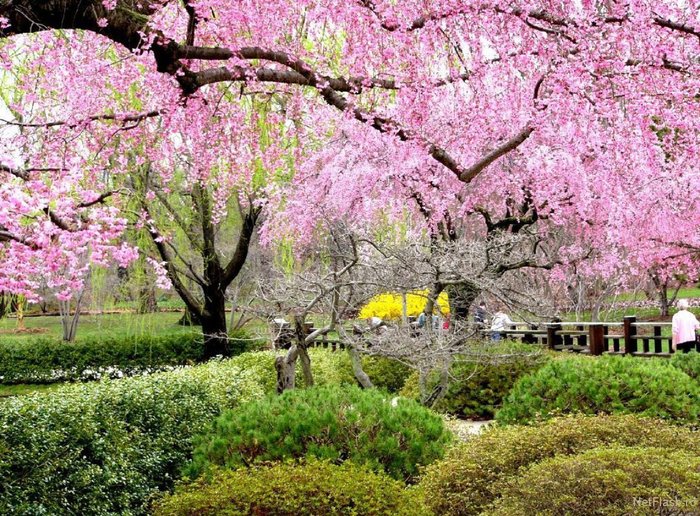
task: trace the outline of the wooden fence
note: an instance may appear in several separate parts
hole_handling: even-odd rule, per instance
[[[524,343],[540,344],[554,350],[577,352],[594,355],[611,354],[627,354],[637,356],[653,356],[668,357],[674,353],[671,343],[670,322],[638,322],[635,316],[626,316],[622,322],[564,322],[532,324],[528,323],[515,323],[505,330],[497,333],[503,338],[518,340]],[[323,336],[314,340],[309,346],[337,350],[345,349],[345,344],[341,341]],[[276,346],[284,348],[290,346],[293,333],[289,326],[279,329]],[[492,332],[486,329],[482,331],[485,338],[491,338]],[[306,331],[310,333],[313,329],[309,323]]]
[[[525,343],[537,343],[559,351],[584,352],[592,355],[611,354],[627,354],[637,356],[658,356],[667,357],[674,353],[671,343],[670,322],[638,322],[635,316],[626,316],[622,322],[562,322],[539,324],[516,323],[506,330],[500,333],[503,338],[517,339]],[[669,329],[664,336],[664,328]],[[484,333],[491,334],[487,329]]]

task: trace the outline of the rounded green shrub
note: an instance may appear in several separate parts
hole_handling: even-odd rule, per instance
[[[584,516],[595,515],[621,515],[696,514],[700,506],[700,457],[691,453],[660,448],[636,447],[632,448],[615,447],[594,449],[574,456],[557,456],[535,465],[503,486],[502,497],[487,514],[495,516],[518,516],[523,514]]]
[[[472,357],[458,357],[450,369],[451,381],[445,396],[432,407],[435,411],[451,414],[462,418],[491,419],[518,379],[537,370],[550,360],[549,355],[542,353],[536,345],[508,342],[491,345],[479,351],[479,360]],[[419,380],[418,373],[414,373],[407,380],[401,392],[404,396],[416,399],[420,398]],[[437,375],[433,375],[426,383],[429,392],[437,383]]]
[[[264,392],[255,376],[235,365],[234,360],[211,361],[204,365],[141,377],[105,382],[70,385],[48,393],[17,397],[0,401],[0,514],[146,514],[150,497],[159,490],[170,489],[183,467],[191,458],[193,436],[204,431],[223,409],[264,396]]]
[[[537,426],[521,426],[491,427],[468,441],[452,448],[444,459],[429,465],[420,483],[421,488],[428,494],[427,502],[434,513],[449,515],[477,515],[487,508],[499,496],[501,482],[517,475],[520,469],[557,455],[572,455],[594,448],[611,445],[656,447],[684,451],[700,455],[700,434],[685,427],[678,427],[657,419],[641,418],[634,415],[611,415],[589,416],[579,414],[549,420]]]
[[[272,396],[244,405],[233,411],[227,411],[217,418],[210,432],[202,436],[194,453],[194,460],[185,472],[194,478],[213,466],[222,466],[234,469],[262,462],[293,458],[314,457],[338,462],[349,460],[364,464],[375,470],[383,470],[394,478],[409,480],[416,476],[419,468],[442,456],[450,435],[440,417],[410,400],[398,398],[391,399],[385,392],[374,389],[364,390],[354,386],[327,386],[286,392],[280,396]]]
[[[356,465],[348,461],[339,465],[318,461],[311,461],[304,464],[286,463],[273,465],[269,467],[218,471],[179,488],[174,495],[167,496],[155,506],[155,516],[178,516],[195,515],[202,516],[219,514],[236,515],[262,514],[283,516],[312,515],[419,515],[427,513],[420,500],[413,492],[406,490],[404,484],[387,476]]]
[[[700,381],[700,353],[694,351],[687,353],[674,353],[670,361],[671,365],[679,369],[696,381]]]
[[[600,357],[575,357],[552,361],[533,374],[519,379],[495,418],[502,423],[525,423],[563,413],[581,412],[589,414],[604,413],[635,413],[645,416],[693,423],[698,421],[700,410],[700,387],[686,374],[663,359],[642,359],[634,357],[604,356]]]

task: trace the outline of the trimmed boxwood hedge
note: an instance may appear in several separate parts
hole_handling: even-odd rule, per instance
[[[468,441],[452,448],[444,459],[428,466],[419,486],[427,495],[427,503],[436,514],[453,515],[478,515],[488,508],[501,494],[503,482],[518,476],[521,469],[558,455],[574,455],[593,448],[614,445],[651,447],[684,451],[700,456],[700,434],[685,427],[679,427],[656,419],[642,418],[632,415],[587,416],[579,414],[550,420],[537,426],[519,426],[491,427]]]
[[[285,463],[260,468],[242,469],[234,471],[218,471],[207,477],[203,477],[191,484],[181,486],[174,495],[168,496],[156,504],[155,516],[200,516],[226,514],[231,516],[257,514],[284,516],[351,515],[421,516],[429,514],[423,506],[420,498],[411,491],[404,489],[404,484],[385,475],[354,464],[348,461],[339,465],[313,460],[305,464]]]
[[[684,372],[665,359],[641,359],[637,357],[607,355],[599,357],[572,357],[552,361],[533,374],[520,379],[513,388],[495,418],[501,423],[525,423],[559,414],[578,412],[590,414],[603,413],[631,413],[696,424],[700,414],[700,386]]]
[[[0,343],[0,383],[8,384],[27,383],[45,383],[95,379],[103,377],[118,377],[180,365],[193,364],[201,361],[203,354],[203,339],[200,332],[186,332],[161,335],[145,335],[94,340],[83,340],[73,343],[44,338]],[[245,349],[250,346],[250,341],[244,331],[231,335],[233,349]]]

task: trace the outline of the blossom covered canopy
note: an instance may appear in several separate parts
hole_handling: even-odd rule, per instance
[[[639,267],[679,253],[676,243],[698,245],[698,168],[700,5],[694,0],[573,1],[363,0],[245,0],[140,1],[124,0],[44,2],[0,0],[1,59],[12,93],[4,99],[12,115],[0,137],[0,226],[7,266],[0,274],[0,289],[31,289],[32,270],[24,264],[59,263],[58,254],[75,268],[89,241],[100,258],[122,230],[118,193],[92,204],[110,189],[109,178],[146,165],[161,175],[165,188],[176,170],[185,170],[189,181],[210,185],[218,192],[220,217],[231,195],[269,208],[262,235],[267,241],[290,236],[311,240],[320,217],[343,216],[362,226],[376,220],[398,220],[421,210],[433,225],[447,212],[460,221],[480,207],[501,210],[504,198],[530,198],[551,224],[565,226],[589,245],[611,251],[593,266],[604,273],[619,265],[622,259]],[[275,127],[271,134],[262,134],[250,97],[269,99],[264,125]],[[71,223],[68,229],[56,223],[54,214]],[[562,253],[577,256],[577,244]]]

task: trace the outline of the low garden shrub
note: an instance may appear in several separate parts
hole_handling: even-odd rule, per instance
[[[238,515],[260,514],[286,516],[309,515],[394,515],[419,516],[426,513],[419,499],[410,491],[404,490],[404,484],[387,476],[347,462],[337,465],[326,462],[312,461],[305,464],[286,463],[261,468],[241,469],[234,471],[220,471],[179,488],[174,495],[166,497],[156,505],[155,516],[213,515],[217,514]]]
[[[638,447],[634,448],[615,447],[594,449],[577,455],[551,458],[533,466],[504,486],[502,497],[487,514],[503,516],[534,514],[546,516],[566,515],[575,516],[632,514],[637,515],[678,514],[696,514],[700,503],[700,457],[691,453],[660,448]]]
[[[604,413],[634,413],[646,416],[692,423],[697,422],[700,411],[700,386],[687,375],[664,359],[642,359],[634,357],[604,356],[600,357],[571,357],[564,360],[553,360],[533,374],[520,379],[513,388],[495,418],[502,423],[524,423],[562,413],[580,412],[589,414]]]
[[[453,515],[478,515],[487,508],[499,497],[503,482],[518,475],[520,469],[557,455],[572,455],[594,448],[611,445],[652,447],[683,451],[700,456],[700,434],[685,427],[678,427],[660,420],[627,415],[588,416],[579,414],[553,419],[536,426],[511,426],[490,428],[466,442],[453,447],[444,459],[429,465],[419,485],[427,494],[427,503],[436,514]]]
[[[203,341],[201,333],[186,332],[161,335],[145,335],[94,340],[86,340],[70,343],[44,338],[22,341],[9,341],[0,344],[0,383],[8,384],[25,383],[48,383],[60,381],[90,380],[105,377],[119,377],[181,365],[191,364],[201,361],[203,354]],[[239,332],[231,336],[233,349],[243,349],[251,343],[245,333]]]
[[[669,362],[675,367],[679,369],[695,380],[700,382],[700,353],[694,351],[687,353],[675,353]]]
[[[234,411],[226,411],[215,421],[211,431],[202,436],[194,453],[194,459],[185,472],[192,477],[198,476],[213,466],[222,466],[234,469],[263,462],[295,458],[314,457],[338,462],[349,460],[364,464],[375,470],[383,470],[394,478],[409,480],[417,476],[418,468],[442,456],[450,435],[441,418],[413,401],[400,398],[391,399],[385,392],[373,389],[363,390],[354,386],[327,386],[286,392],[280,396],[271,396],[243,405]]]
[[[235,358],[169,372],[122,380],[70,385],[48,393],[17,397],[0,401],[0,514],[145,514],[153,494],[160,490],[171,488],[181,469],[191,458],[193,436],[204,431],[222,410],[265,395],[257,373],[238,367]]]
[[[550,360],[549,355],[541,352],[540,348],[535,345],[510,342],[497,343],[478,350],[480,357],[476,363],[473,356],[466,360],[457,360],[450,369],[451,383],[445,396],[434,405],[433,410],[466,418],[491,419],[518,379],[537,370]],[[420,399],[419,378],[415,372],[406,382],[400,394],[417,400]],[[429,391],[437,384],[436,374],[426,383]]]

